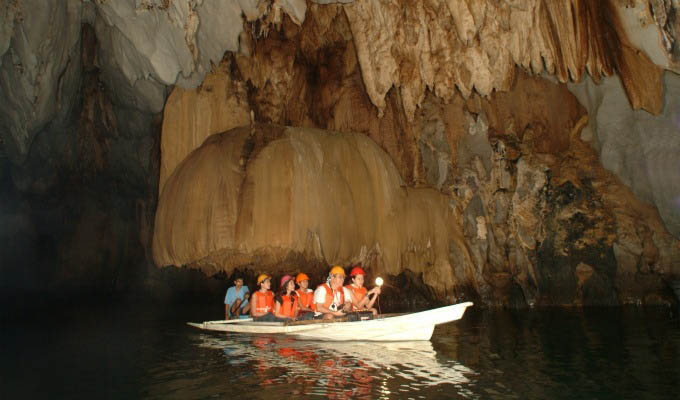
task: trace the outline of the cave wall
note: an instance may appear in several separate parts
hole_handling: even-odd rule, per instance
[[[462,254],[466,252],[461,230],[447,196],[434,189],[405,187],[390,157],[365,135],[356,133],[335,133],[309,128],[289,128],[257,124],[252,127],[237,128],[211,137],[187,157],[169,178],[159,199],[154,236],[154,259],[158,265],[178,265],[191,264],[212,273],[251,263],[260,271],[302,268],[306,265],[321,262],[326,265],[356,263],[370,265],[374,274],[397,275],[407,268],[418,275],[443,298],[455,284],[449,259],[450,251]],[[301,266],[289,262],[290,258],[304,261]]]
[[[58,91],[49,101],[56,110],[33,136],[29,149],[24,156],[10,145],[3,146],[0,158],[0,195],[3,199],[0,258],[0,293],[7,307],[20,307],[49,299],[83,295],[107,296],[113,293],[124,292],[141,285],[151,264],[151,236],[157,196],[156,191],[159,163],[160,114],[153,114],[115,102],[105,87],[98,56],[99,44],[95,28],[87,23],[79,27],[77,23],[77,37],[65,75],[71,67],[78,72],[76,80],[62,75]],[[46,75],[36,90],[50,85]],[[63,9],[53,10],[57,24]],[[30,294],[25,301],[17,301],[18,296]],[[23,97],[17,96],[15,105],[20,104]],[[38,47],[44,52],[49,47]]]
[[[228,102],[243,120],[250,109],[254,119],[292,126],[309,126],[344,132],[362,132],[372,139],[387,153],[407,186],[436,188],[447,197],[456,217],[453,226],[464,235],[464,246],[452,245],[446,261],[453,274],[453,286],[446,280],[425,283],[434,299],[476,298],[488,304],[599,305],[645,302],[655,303],[672,301],[664,280],[676,275],[679,252],[677,239],[670,235],[655,208],[639,200],[617,177],[603,167],[587,136],[592,107],[556,79],[532,76],[520,68],[513,69],[510,88],[485,96],[459,93],[446,100],[428,91],[414,115],[409,117],[402,100],[402,92],[394,88],[386,93],[384,111],[373,105],[365,89],[358,51],[354,46],[347,17],[337,9],[311,8],[308,13],[321,13],[300,27],[285,19],[280,31],[269,32],[268,37],[249,41],[247,54],[228,55],[209,82],[227,82],[236,89]],[[294,257],[289,254],[304,253],[303,246],[311,246],[305,237],[282,243],[276,250],[266,249],[266,241],[259,243],[259,255],[246,254],[236,238],[197,253],[193,247],[190,258],[158,257],[157,264],[189,264],[210,272],[240,268],[289,272],[308,265],[361,262],[375,273],[386,272],[382,258],[394,248],[377,257],[354,250],[338,258],[324,256],[323,249],[358,240],[352,233],[330,234],[316,227],[307,231],[317,235],[321,252],[311,257]],[[212,121],[212,107],[195,106],[184,100],[166,108],[166,115],[200,115],[202,121]],[[308,225],[295,226],[295,219],[284,213],[285,224],[272,216],[270,229],[276,232],[272,237],[288,236],[291,229],[307,229]],[[186,146],[186,124],[164,128],[164,142],[185,141],[179,145],[185,154],[193,149]],[[425,263],[402,256],[400,271],[420,271]],[[213,132],[204,124],[191,135],[195,147]],[[363,247],[387,249],[376,236],[361,238]],[[177,95],[213,97],[213,89],[192,91],[176,90]],[[187,228],[162,228],[157,218],[156,228],[190,238]],[[626,95],[617,97],[629,114],[634,112]],[[292,169],[275,163],[270,175]],[[253,222],[247,227],[262,236],[262,226]],[[313,207],[312,216],[323,221],[323,212]],[[436,223],[425,228],[433,236]],[[228,184],[237,192],[242,184]],[[265,182],[271,179],[264,174],[259,178]],[[269,207],[280,203],[273,197]],[[321,28],[313,21],[324,21]],[[336,168],[347,168],[343,161]],[[172,164],[180,164],[172,155]]]
[[[254,122],[366,134],[388,155],[406,187],[433,188],[447,198],[465,238],[465,251],[449,252],[453,287],[426,284],[408,268],[400,272],[435,297],[476,297],[490,304],[591,304],[665,300],[663,280],[678,275],[677,188],[674,101],[678,68],[677,3],[641,0],[592,2],[579,0],[552,2],[526,0],[509,2],[453,0],[406,2],[376,1],[219,1],[149,0],[39,2],[32,0],[0,0],[0,176],[2,184],[4,240],[2,282],[4,288],[121,288],[149,272],[157,197],[178,166],[211,135]],[[203,263],[206,272],[229,271],[253,264],[248,259],[232,264]],[[352,255],[345,262],[362,260],[378,270],[379,262]],[[567,93],[565,81],[576,98]]]
[[[613,173],[642,200],[656,206],[669,232],[676,237],[680,237],[680,171],[678,167],[677,154],[680,147],[680,113],[680,77],[673,73],[666,73],[664,77],[665,90],[666,94],[662,112],[657,117],[644,112],[630,110],[626,102],[620,80],[616,77],[607,78],[597,87],[589,80],[569,85],[570,89],[587,109],[591,120],[583,137],[600,153],[600,161],[605,168]]]

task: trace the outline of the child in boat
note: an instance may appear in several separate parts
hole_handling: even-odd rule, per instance
[[[278,318],[273,314],[274,306],[274,296],[270,289],[271,285],[271,276],[264,274],[260,274],[257,279],[257,282],[260,287],[259,290],[252,294],[251,299],[250,316],[256,321],[275,322],[284,320]]]
[[[295,281],[300,288],[295,291],[298,295],[300,306],[300,312],[310,312],[315,311],[315,307],[313,299],[313,295],[314,291],[309,288],[309,277],[304,273],[299,273],[296,277]]]
[[[351,311],[351,293],[343,285],[345,277],[345,270],[340,266],[334,266],[330,271],[326,283],[319,285],[314,293],[314,301],[316,308],[316,316],[323,315],[323,319],[331,319],[345,316],[346,312]]]
[[[296,291],[299,302],[299,309],[298,320],[304,320],[313,319],[316,308],[314,301],[314,291],[308,288],[309,284],[309,277],[304,273],[300,273],[296,276],[295,281],[299,287]]]
[[[275,296],[274,311],[274,315],[278,318],[286,320],[294,319],[298,316],[299,306],[297,295],[295,291],[295,285],[294,278],[290,275],[284,275],[280,281],[280,292]]]
[[[227,290],[224,301],[225,305],[225,319],[238,319],[243,314],[249,313],[250,305],[248,301],[249,295],[250,295],[248,287],[243,285],[244,281],[242,277],[238,276],[234,279],[234,285]]]
[[[360,266],[356,266],[350,271],[350,276],[352,280],[351,284],[344,286],[351,292],[352,302],[352,307],[353,311],[361,311],[368,310],[372,312],[374,316],[377,316],[377,310],[373,306],[381,290],[378,285],[369,291],[364,287],[365,277],[366,273]]]

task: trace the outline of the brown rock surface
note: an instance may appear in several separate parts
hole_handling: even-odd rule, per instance
[[[456,283],[449,260],[449,251],[465,252],[454,214],[445,196],[435,190],[406,188],[388,155],[365,135],[335,133],[303,128],[288,128],[258,124],[252,132],[249,128],[240,128],[213,136],[187,158],[169,179],[159,199],[154,238],[154,259],[158,265],[196,265],[210,272],[256,263],[256,269],[279,269],[292,254],[301,256],[311,263],[316,260],[328,264],[364,263],[371,266],[372,272],[398,275],[404,268],[423,275],[423,281],[443,297]]]
[[[565,0],[548,2],[529,0],[510,3],[490,1],[471,2],[451,0],[444,2],[408,2],[398,5],[386,1],[356,2],[343,6],[352,32],[367,94],[381,112],[385,107],[385,96],[392,86],[399,88],[406,116],[411,120],[417,106],[421,105],[427,87],[444,99],[451,99],[455,94],[454,87],[466,98],[474,91],[484,96],[491,94],[493,90],[507,90],[511,85],[516,64],[535,73],[547,72],[555,75],[562,82],[569,80],[579,81],[586,70],[596,81],[617,71],[625,82],[629,98],[635,108],[641,107],[657,114],[660,110],[657,104],[663,90],[657,69],[647,57],[631,48],[620,26],[617,6],[610,1]],[[640,79],[639,72],[652,73],[650,79]]]
[[[168,98],[163,113],[163,134],[161,138],[161,147],[162,159],[158,192],[161,193],[167,179],[177,166],[189,153],[202,144],[205,139],[214,133],[228,130],[235,127],[248,124],[250,120],[250,109],[248,104],[246,91],[243,82],[232,80],[229,71],[230,63],[222,63],[213,73],[209,74],[198,89],[188,90],[177,87]]]
[[[223,60],[220,73],[235,87],[240,111],[253,109],[256,121],[364,134],[341,134],[257,124],[253,135],[247,127],[214,136],[198,149],[200,139],[182,145],[184,154],[197,149],[173,171],[159,200],[154,239],[154,257],[157,264],[194,265],[210,272],[239,268],[283,270],[294,266],[363,263],[374,272],[411,277],[413,285],[430,288],[435,299],[473,298],[494,305],[552,304],[569,305],[614,304],[618,302],[669,302],[663,280],[679,274],[680,245],[665,229],[654,209],[638,201],[615,177],[602,168],[594,151],[578,137],[587,120],[586,111],[564,85],[530,75],[527,71],[556,73],[558,80],[580,79],[587,70],[595,81],[618,70],[632,105],[657,113],[662,93],[658,69],[623,38],[608,2],[563,1],[557,2],[478,3],[449,1],[408,3],[362,2],[347,5],[311,6],[301,27],[286,19],[265,37],[246,31],[242,53]],[[184,143],[180,136],[195,137],[191,126],[170,127],[171,142]],[[201,118],[209,121],[220,106],[202,107]],[[200,137],[222,131],[216,126],[201,130]],[[177,111],[191,115],[191,104],[186,102]]]

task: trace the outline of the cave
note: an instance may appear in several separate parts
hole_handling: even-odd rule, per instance
[[[480,308],[505,309],[620,307],[629,305],[677,308],[680,286],[680,3],[668,0],[421,0],[85,0],[0,0],[0,289],[3,320],[9,321],[54,308],[89,303],[106,308],[115,301],[211,304],[219,317],[223,294],[237,276],[253,289],[258,275],[308,274],[314,286],[325,280],[331,267],[363,266],[369,279],[385,278],[381,307],[395,313],[471,301]]]
[[[1,110],[2,292],[5,299],[42,294],[57,297],[141,293],[164,297],[178,291],[211,293],[236,272],[281,274],[306,270],[319,282],[331,265],[363,265],[374,275],[420,277],[409,284],[428,302],[447,303],[473,298],[488,306],[668,304],[676,301],[670,288],[680,273],[680,179],[678,175],[677,54],[675,9],[613,2],[525,2],[521,5],[488,3],[478,9],[461,2],[426,2],[389,8],[378,2],[295,1],[224,4],[156,1],[68,2],[68,6],[9,1],[4,8],[2,46]],[[206,276],[204,286],[192,277],[195,269]],[[224,140],[221,151],[211,145]]]

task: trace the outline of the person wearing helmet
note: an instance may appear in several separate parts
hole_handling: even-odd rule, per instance
[[[298,320],[306,320],[313,319],[315,314],[316,308],[314,301],[314,291],[308,288],[309,284],[309,277],[304,273],[300,273],[296,276],[295,281],[299,287],[296,291],[297,295],[298,295],[300,311],[299,310]]]
[[[252,294],[251,299],[250,316],[257,321],[279,321],[279,318],[273,315],[274,303],[274,296],[270,289],[271,287],[271,276],[264,274],[260,274],[257,279],[257,283],[260,287],[259,290]]]
[[[290,275],[284,275],[280,281],[280,290],[275,297],[274,310],[274,315],[278,318],[286,320],[290,319],[294,319],[298,316],[299,306],[297,295],[295,292],[295,283],[293,277]]]
[[[227,290],[224,301],[225,305],[225,319],[238,319],[241,315],[249,312],[250,306],[248,299],[250,294],[248,287],[243,285],[244,281],[242,277],[238,276],[234,279],[234,285]]]
[[[364,286],[366,272],[360,266],[356,266],[350,271],[350,276],[352,281],[349,285],[345,286],[351,293],[352,301],[352,307],[353,311],[361,311],[368,310],[372,312],[374,316],[377,316],[377,310],[373,306],[377,298],[381,291],[379,286],[374,287],[369,292]]]
[[[345,270],[340,266],[334,266],[330,271],[326,283],[319,285],[314,293],[314,302],[316,306],[316,312],[315,317],[321,317],[324,319],[332,319],[336,317],[341,317],[351,310],[351,294],[343,285],[345,277]]]
[[[309,289],[309,277],[304,273],[300,273],[296,276],[295,281],[299,287],[296,291],[299,299],[301,312],[308,312],[315,311],[315,305],[313,299],[313,290]]]

